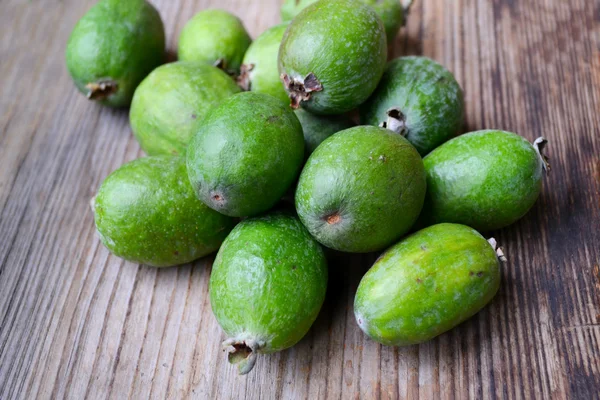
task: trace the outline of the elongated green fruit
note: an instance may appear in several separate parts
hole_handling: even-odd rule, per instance
[[[77,23],[68,41],[66,52],[66,61],[68,69],[78,89],[90,99],[112,107],[129,107],[135,89],[145,76],[165,60],[165,37],[163,23],[157,10],[149,3],[143,0],[101,0]]]
[[[279,76],[277,61],[278,53],[281,41],[288,24],[289,23],[283,23],[270,28],[261,34],[250,46],[245,54],[241,68],[241,73],[238,79],[238,83],[243,90],[248,90],[271,95],[285,102],[289,101],[287,94]]]
[[[442,222],[451,222],[464,224],[481,231],[496,230],[516,222],[533,206],[541,191],[543,172],[548,166],[545,158],[542,153],[546,140],[540,137],[533,145],[524,138],[509,132],[493,130],[485,130],[466,134],[453,139],[441,146],[425,157],[424,162],[427,178],[427,194],[418,225],[425,226]]]
[[[188,144],[207,114],[229,96],[241,92],[230,76],[216,67],[196,62],[180,62],[165,64],[153,71],[139,86],[135,93],[130,112],[130,121],[133,132],[141,147],[149,155],[156,155],[167,154],[175,155],[184,154]]]
[[[233,75],[237,75],[245,53],[252,41],[240,19],[224,10],[216,9],[208,9],[198,13],[185,25],[179,38],[178,53],[179,60],[201,62],[216,66]]]
[[[458,134],[463,124],[463,95],[462,90],[450,71],[430,58],[410,56],[395,59],[389,63],[377,88],[367,102],[360,106],[361,123],[370,125],[383,126],[405,136],[423,157],[435,148]]]
[[[354,310],[358,325],[371,339],[386,345],[402,346],[425,342],[449,330],[474,315],[492,299],[498,290],[500,280],[499,257],[505,260],[504,255],[496,250],[494,240],[487,241],[474,229],[458,224],[438,224],[422,230],[404,239],[386,251],[361,280],[355,297]]]
[[[171,156],[158,156],[138,159],[122,166],[105,179],[92,203],[97,231],[103,243],[112,253],[129,261],[160,267],[176,265],[186,263],[216,251],[223,240],[236,223],[235,219],[224,216],[209,208],[196,199],[194,192],[187,179],[184,160]]]
[[[279,52],[279,71],[294,108],[301,106],[314,114],[339,114],[352,110],[367,99],[374,90],[383,73],[387,56],[387,46],[384,28],[381,20],[372,8],[356,0],[321,0],[304,9],[290,24],[284,35]]]
[[[327,264],[322,249],[306,230],[297,218],[286,214],[274,213],[263,217],[244,220],[229,235],[218,252],[210,278],[210,297],[212,309],[218,322],[229,337],[223,344],[229,355],[229,362],[238,365],[240,374],[247,374],[253,367],[258,354],[275,352],[293,346],[305,335],[316,318],[324,300],[327,284]]]

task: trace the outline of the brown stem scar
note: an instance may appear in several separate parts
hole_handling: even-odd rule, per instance
[[[256,64],[242,64],[240,68],[240,74],[238,78],[237,79],[237,83],[240,88],[245,91],[250,91],[251,89],[250,72],[254,69],[255,65]]]
[[[228,361],[232,364],[236,364],[238,367],[239,374],[242,375],[249,373],[253,368],[257,358],[257,352],[263,346],[254,340],[241,340],[229,339],[223,342],[223,347],[228,353]]]
[[[118,84],[116,81],[109,79],[99,80],[99,81],[87,84],[86,88],[88,91],[86,95],[88,99],[93,100],[102,100],[107,98],[118,91]]]
[[[488,238],[488,242],[492,247],[496,253],[496,255],[499,261],[503,262],[507,262],[507,258],[504,253],[502,248],[497,245],[497,241],[493,237],[489,239]]]
[[[406,117],[398,107],[394,107],[386,110],[387,120],[380,123],[379,126],[386,129],[390,130],[403,136],[405,136],[409,133],[406,124]]]
[[[549,173],[551,169],[549,162],[549,157],[548,157],[544,154],[544,150],[548,142],[548,140],[543,137],[539,137],[533,142],[533,146],[540,159],[542,162],[542,166],[545,172]]]
[[[338,212],[336,212],[334,213],[329,215],[324,218],[326,222],[330,225],[334,225],[340,222],[342,219]]]
[[[323,87],[315,75],[311,72],[303,79],[297,80],[284,73],[280,77],[283,82],[291,101],[291,107],[296,110],[300,105],[302,101],[306,101],[310,100],[312,92],[318,92],[323,90]]]

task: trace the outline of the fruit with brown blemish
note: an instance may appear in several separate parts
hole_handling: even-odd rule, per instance
[[[297,178],[304,159],[304,141],[300,122],[288,105],[269,95],[251,92],[243,92],[230,97],[209,113],[199,127],[187,150],[187,162],[189,178],[200,199],[211,208],[230,216],[252,216],[268,210],[275,205]]]
[[[278,57],[279,71],[294,108],[301,106],[311,112],[319,114],[340,114],[351,110],[366,100],[375,89],[383,73],[385,67],[387,52],[385,32],[382,21],[372,8],[356,0],[321,0],[304,9],[290,24],[283,37]]]
[[[436,62],[426,57],[409,56],[395,59],[389,63],[377,88],[368,101],[359,107],[361,123],[370,125],[383,126],[405,136],[423,156],[459,133],[463,123],[463,95],[462,90],[451,72]]]
[[[540,137],[532,144],[524,138],[511,132],[492,130],[483,130],[462,135],[451,140],[436,149],[423,159],[427,176],[427,193],[424,206],[418,224],[424,226],[445,222],[461,223],[482,231],[496,230],[514,223],[526,214],[535,203],[541,191],[544,170],[548,169],[547,160],[543,154],[546,139]]]
[[[66,64],[72,78],[78,89],[90,99],[111,107],[124,107],[129,106],[135,90],[139,83],[155,68],[165,61],[165,36],[163,24],[158,12],[151,4],[144,0],[101,0],[82,17],[71,33],[66,50]]]
[[[233,75],[237,75],[245,53],[251,43],[251,39],[239,18],[224,10],[218,9],[208,9],[198,13],[185,25],[179,38],[178,51],[178,58],[182,61],[189,61],[200,62],[216,66]]]
[[[260,35],[249,47],[244,57],[240,75],[238,78],[238,83],[243,90],[249,90],[274,96],[285,102],[289,101],[287,94],[279,77],[277,62],[279,48],[284,32],[289,24],[285,23],[271,27]]]
[[[371,339],[386,345],[403,346],[425,342],[451,329],[475,314],[491,301],[498,290],[500,282],[500,260],[506,260],[493,239],[488,242],[477,231],[464,225],[443,223],[426,228],[407,237],[384,252],[362,279],[357,290],[354,305],[354,312],[358,325]]]
[[[229,337],[223,344],[230,363],[237,364],[240,374],[246,374],[253,368],[258,355],[280,351],[296,344],[307,332],[315,320],[324,301],[327,285],[327,268],[325,256],[320,246],[310,235],[296,217],[282,213],[274,213],[262,217],[246,219],[236,226],[220,248],[212,268],[209,290],[212,309],[218,322]]]
[[[226,98],[241,91],[234,81],[224,72],[215,67],[195,62],[176,62],[161,66],[152,72],[139,86],[135,93],[130,112],[130,121],[133,132],[141,147],[148,155],[171,154],[184,154],[186,147],[207,113],[219,104]]]
[[[368,252],[380,250],[397,240],[411,228],[421,210],[425,193],[425,173],[421,157],[410,143],[400,135],[379,127],[359,126],[336,133],[324,141],[310,156],[300,176],[295,198],[296,209],[300,218],[312,235],[325,246],[338,250],[350,252]]]
[[[225,216],[207,207],[198,200],[187,178],[185,160],[172,156],[155,156],[137,159],[122,166],[107,177],[102,184],[92,203],[97,231],[103,243],[112,253],[129,261],[160,267],[176,265],[186,263],[216,251],[237,220]]]

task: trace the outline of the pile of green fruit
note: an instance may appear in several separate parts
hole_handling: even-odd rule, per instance
[[[252,369],[258,354],[276,352],[294,345],[305,335],[317,317],[326,294],[328,271],[323,246],[343,252],[383,252],[358,286],[354,306],[357,323],[370,338],[387,345],[409,345],[429,340],[474,315],[492,299],[499,287],[501,250],[479,233],[499,229],[517,221],[532,207],[540,192],[542,176],[548,164],[541,152],[546,141],[541,137],[532,144],[516,134],[494,129],[459,135],[463,121],[463,92],[451,72],[426,57],[401,57],[387,62],[388,43],[395,38],[406,14],[397,0],[287,0],[281,10],[284,23],[268,29],[253,43],[240,20],[223,10],[206,10],[196,15],[184,28],[179,39],[179,61],[164,65],[165,34],[159,13],[145,0],[102,0],[79,21],[67,45],[67,65],[77,87],[91,99],[115,107],[130,106],[131,128],[147,156],[124,165],[106,178],[92,202],[97,231],[104,245],[115,255],[134,262],[163,267],[187,263],[218,250],[210,279],[210,298],[214,315],[229,337],[223,344],[242,375]],[[285,196],[294,196],[295,213],[279,205]],[[355,110],[360,120],[358,127],[347,113]]]

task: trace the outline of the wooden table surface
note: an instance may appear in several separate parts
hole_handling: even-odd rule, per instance
[[[105,176],[125,162],[142,155],[129,129],[127,112],[107,109],[89,102],[75,90],[65,69],[64,48],[71,29],[94,1],[90,0],[2,0],[0,7],[0,371],[0,399],[69,398],[248,398],[252,399],[455,398],[591,399],[600,396],[600,266],[600,2],[589,0],[418,0],[395,45],[397,54],[421,54],[433,57],[453,71],[466,92],[466,131],[497,127],[517,132],[531,140],[541,135],[548,137],[552,168],[537,204],[521,222],[494,234],[510,259],[503,267],[501,290],[491,304],[472,319],[440,337],[422,345],[400,348],[381,346],[367,339],[355,324],[351,302],[360,277],[373,260],[374,255],[332,256],[329,294],[319,318],[306,338],[290,350],[260,358],[252,374],[239,378],[219,348],[224,336],[212,315],[206,291],[212,257],[182,267],[160,270],[125,262],[109,254],[96,237],[88,202]],[[174,49],[183,24],[196,12],[212,5],[227,9],[242,17],[253,37],[279,21],[279,0],[155,0],[166,26],[169,49]]]

